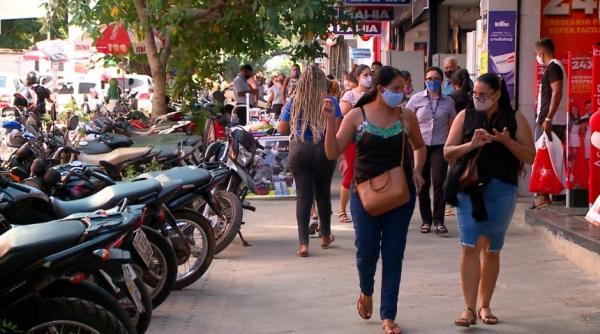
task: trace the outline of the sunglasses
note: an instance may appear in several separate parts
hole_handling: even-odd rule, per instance
[[[440,81],[443,79],[440,77],[429,77],[425,78],[425,81]]]

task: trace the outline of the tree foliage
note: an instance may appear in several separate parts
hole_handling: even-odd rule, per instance
[[[44,22],[40,19],[33,19],[24,19],[2,20],[1,25],[2,32],[0,35],[0,48],[21,49],[30,49],[35,42],[45,39],[46,35],[41,30]]]
[[[67,8],[72,16],[72,22],[84,28],[95,36],[100,34],[100,25],[112,22],[123,22],[145,39],[147,57],[155,81],[159,86],[155,93],[161,94],[161,81],[165,81],[167,68],[176,70],[178,82],[193,85],[192,72],[201,78],[218,79],[226,68],[232,56],[244,60],[257,60],[278,47],[283,40],[298,41],[289,46],[289,53],[297,59],[311,60],[323,56],[323,50],[318,41],[318,36],[325,37],[329,23],[335,19],[336,12],[335,8],[336,0],[108,0],[98,1],[76,0],[64,0],[68,2]],[[153,30],[158,30],[165,40],[163,50],[157,50],[154,40],[151,36]],[[165,111],[158,98],[154,99],[153,108],[158,108],[157,115]]]

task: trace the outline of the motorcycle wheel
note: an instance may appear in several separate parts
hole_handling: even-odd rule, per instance
[[[166,300],[170,293],[177,277],[177,264],[174,252],[172,247],[168,240],[160,233],[144,225],[142,228],[153,249],[153,257],[150,269],[142,273],[138,272],[142,278],[151,297],[153,309],[157,307]]]
[[[78,284],[71,283],[70,281],[63,279],[54,283],[42,292],[43,298],[56,298],[65,297],[82,299],[96,304],[102,307],[114,315],[123,326],[128,334],[143,333],[143,331],[139,331],[136,327],[135,321],[127,311],[122,307],[114,296],[108,291],[90,282],[84,281]]]
[[[204,215],[209,221],[213,228],[216,240],[215,254],[218,254],[227,248],[235,238],[241,227],[243,216],[243,210],[241,201],[236,195],[228,191],[222,190],[216,190],[213,194],[223,210],[225,220],[221,218],[209,208],[207,208],[206,202],[200,198],[196,200],[192,203],[193,210]]]
[[[42,302],[33,314],[26,314],[29,319],[27,327],[26,334],[40,334],[47,333],[66,334],[70,333],[93,334],[113,333],[116,334],[127,334],[127,331],[114,315],[102,307],[89,301],[75,298],[50,298]]]
[[[178,263],[178,267],[177,278],[173,288],[179,290],[188,286],[200,279],[210,266],[214,257],[216,244],[215,239],[214,232],[209,222],[201,215],[191,210],[185,209],[173,212],[174,217],[176,218],[178,227],[187,239],[185,240],[186,250],[189,245],[189,251],[179,253],[177,257]],[[169,237],[175,239],[179,238],[175,231],[167,227],[169,233]]]

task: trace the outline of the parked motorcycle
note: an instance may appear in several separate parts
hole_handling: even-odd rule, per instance
[[[55,333],[91,332],[102,333],[137,333],[128,316],[114,299],[106,291],[95,285],[85,281],[86,275],[79,270],[86,267],[95,272],[99,268],[120,267],[124,277],[124,283],[132,288],[127,290],[131,299],[141,303],[139,291],[134,282],[135,276],[130,276],[131,270],[129,253],[111,247],[134,228],[140,214],[121,212],[120,213],[96,215],[83,215],[62,220],[21,227],[11,228],[0,236],[0,278],[3,283],[0,289],[0,332]],[[9,186],[16,189],[23,186],[13,184]],[[115,282],[110,276],[105,279]]]
[[[145,226],[155,219],[159,219],[153,210],[156,202],[164,201],[171,193],[161,193],[162,188],[158,182],[154,181],[136,183],[107,190],[103,193],[78,201],[63,202],[53,197],[49,197],[43,192],[33,187],[15,184],[9,181],[10,187],[3,190],[4,197],[10,200],[7,205],[0,209],[0,213],[11,223],[19,225],[29,225],[64,217],[81,212],[90,212],[102,209],[109,209],[127,198],[131,203],[142,204],[148,203],[148,214],[144,216]],[[136,271],[146,284],[151,294],[153,307],[156,307],[166,299],[172,288],[176,278],[177,266],[172,246],[167,239],[150,227],[143,229],[145,236],[149,242],[151,251],[145,251],[152,256],[145,256],[135,249],[135,243],[133,239],[126,245],[136,256]],[[38,180],[30,185],[43,184],[43,180]],[[67,182],[70,176],[66,176]]]

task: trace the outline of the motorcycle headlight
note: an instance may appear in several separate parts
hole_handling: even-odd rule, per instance
[[[240,145],[239,148],[238,155],[237,153],[236,161],[239,165],[243,167],[247,167],[250,163],[252,161],[253,155],[252,153],[247,150],[244,146]]]

